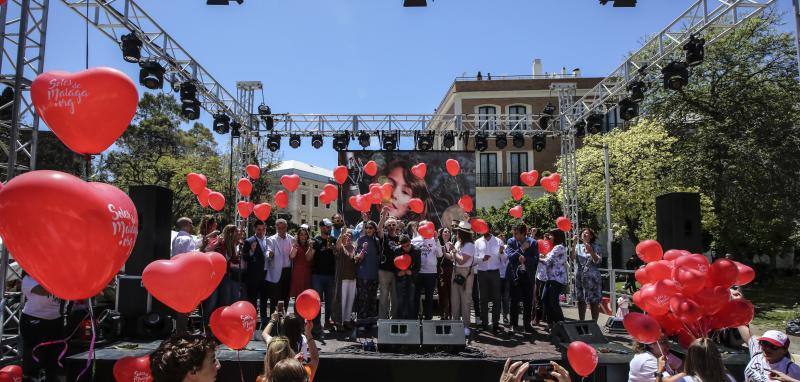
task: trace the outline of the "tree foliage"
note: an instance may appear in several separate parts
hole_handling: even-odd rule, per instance
[[[478,210],[477,215],[491,225],[492,231],[509,235],[514,227],[522,221],[529,227],[535,227],[542,231],[555,228],[555,219],[563,214],[561,204],[557,196],[552,194],[548,194],[541,197],[533,199],[526,195],[518,202],[510,198],[499,207],[482,208]],[[508,210],[517,205],[523,206],[523,215],[522,219],[517,219],[509,215]]]

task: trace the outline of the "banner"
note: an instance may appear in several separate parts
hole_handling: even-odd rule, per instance
[[[383,184],[389,182],[394,188],[391,201],[383,204],[389,207],[390,215],[405,221],[431,220],[439,228],[443,226],[450,226],[452,220],[463,220],[464,212],[458,205],[458,200],[464,195],[469,195],[475,201],[476,169],[474,152],[450,151],[364,151],[340,152],[339,164],[349,167],[349,179],[344,185],[343,197],[341,199],[345,220],[348,225],[354,225],[361,221],[361,214],[352,208],[347,201],[350,196],[369,193],[369,184],[376,183]],[[454,177],[447,173],[445,164],[448,159],[453,159],[459,162],[461,169],[460,173]],[[411,198],[418,198],[423,201],[425,208],[419,215],[409,209],[408,203]],[[428,166],[424,180],[419,179],[411,171],[411,167],[423,162]],[[364,173],[364,165],[370,161],[375,161],[379,170],[374,177]],[[370,218],[378,222],[381,205],[373,205]]]

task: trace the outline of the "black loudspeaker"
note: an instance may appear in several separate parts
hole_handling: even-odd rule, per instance
[[[130,275],[141,275],[144,269],[150,262],[161,259],[169,259],[170,255],[172,216],[172,208],[173,192],[169,189],[157,186],[147,185],[143,186],[130,186],[129,195],[136,207],[138,215],[139,229],[137,239],[130,256],[125,265],[125,274]]]
[[[609,342],[607,338],[603,334],[600,328],[595,321],[563,321],[556,324],[551,334],[553,343],[557,345],[560,344],[568,344],[575,341],[581,341],[590,344],[605,344]]]
[[[675,249],[681,249],[696,253],[702,252],[702,234],[700,206],[700,197],[698,193],[669,193],[656,197],[656,209],[657,239],[664,250]]]

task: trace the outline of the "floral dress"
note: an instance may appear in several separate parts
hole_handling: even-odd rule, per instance
[[[591,304],[600,304],[602,297],[602,280],[600,272],[598,268],[599,262],[594,262],[590,253],[586,251],[583,243],[578,243],[576,247],[577,269],[575,277],[575,282],[577,298],[578,302],[583,302]],[[596,254],[602,259],[602,255],[598,244],[591,244]]]

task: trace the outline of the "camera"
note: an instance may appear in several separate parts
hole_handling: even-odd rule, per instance
[[[539,382],[555,381],[551,374],[554,370],[554,367],[549,363],[543,363],[529,362],[529,366],[528,370],[526,374],[522,379],[526,381]]]

